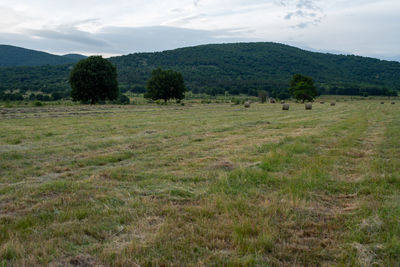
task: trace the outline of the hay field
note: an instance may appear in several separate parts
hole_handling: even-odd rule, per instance
[[[290,111],[283,111],[280,104],[251,104],[250,108],[226,104],[216,104],[101,106],[71,106],[0,108],[0,266],[222,266],[371,265],[394,266],[400,261],[400,103],[381,105],[379,100],[337,102],[337,106],[315,103],[312,110],[305,110],[303,104],[290,103]]]

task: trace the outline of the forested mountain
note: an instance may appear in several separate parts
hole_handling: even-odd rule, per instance
[[[70,87],[68,81],[70,72],[73,67],[73,64],[68,64],[66,65],[48,65],[33,67],[14,67],[0,68],[0,91],[13,90],[19,90],[23,92],[30,91],[39,91],[49,93],[56,91],[69,91]]]
[[[286,89],[293,74],[299,73],[310,76],[315,80],[320,89],[327,92],[357,94],[362,90],[372,91],[376,88],[400,89],[400,63],[356,56],[350,56],[316,53],[277,43],[239,43],[235,44],[225,44],[205,45],[155,53],[139,53],[109,59],[117,66],[122,87],[127,86],[131,89],[134,84],[141,85],[145,83],[152,69],[156,67],[169,68],[182,72],[185,79],[190,89],[196,90],[240,92],[255,93],[251,91],[262,89],[269,91]]]
[[[75,60],[75,61],[79,61],[79,60],[87,58],[88,57],[83,55],[77,54],[65,54],[67,55],[63,55],[63,57]]]
[[[47,53],[33,50],[7,45],[0,45],[0,67],[28,66],[53,65],[60,65],[69,63],[73,63],[77,61],[82,58],[77,58],[77,55],[71,56],[68,55],[64,56],[60,56],[54,55]]]
[[[400,90],[400,63],[356,56],[351,56],[316,53],[277,43],[238,43],[236,44],[224,44],[204,45],[152,53],[139,53],[110,58],[111,62],[117,66],[120,87],[122,91],[130,90],[140,92],[144,90],[145,83],[150,76],[152,70],[157,67],[173,69],[182,73],[188,89],[197,92],[206,92],[211,94],[229,92],[233,94],[242,93],[255,94],[260,90],[266,90],[277,95],[287,90],[292,74],[300,73],[311,76],[322,93],[343,94],[367,94],[372,95],[394,93],[390,90]],[[14,89],[51,91],[56,90],[65,90],[69,88],[67,81],[71,65],[63,66],[49,66],[17,68],[0,68],[0,89]]]

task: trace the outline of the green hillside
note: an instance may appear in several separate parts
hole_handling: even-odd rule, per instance
[[[255,93],[251,91],[262,89],[270,91],[288,88],[288,82],[293,74],[300,73],[313,77],[322,91],[345,94],[357,94],[361,90],[368,90],[372,92],[376,88],[400,89],[400,63],[356,56],[350,56],[316,53],[277,43],[239,43],[237,44],[222,44],[197,46],[156,53],[139,53],[109,59],[117,66],[120,76],[121,86],[131,86],[135,84],[144,84],[153,68],[160,66],[164,68],[170,68],[182,72],[190,89],[211,91],[216,90],[223,93],[225,91]]]
[[[53,65],[55,66],[48,65],[33,67],[16,67],[0,68],[0,91],[13,90],[19,90],[23,92],[28,91],[40,91],[50,93],[56,91],[69,91],[70,87],[68,81],[69,77],[69,73],[73,66],[73,64],[69,64],[65,65]]]
[[[117,66],[120,85],[122,91],[132,90],[138,92],[142,92],[152,69],[158,67],[174,69],[181,72],[184,76],[187,87],[194,92],[205,92],[211,94],[229,92],[233,94],[241,93],[256,94],[258,90],[266,90],[278,95],[286,89],[292,74],[301,73],[313,77],[318,87],[322,93],[340,94],[367,94],[371,95],[390,94],[392,90],[400,90],[400,63],[356,56],[350,56],[316,53],[277,43],[238,43],[236,44],[226,44],[204,45],[154,53],[139,53],[110,58],[111,62]],[[2,68],[0,74],[0,86],[1,90],[12,89],[35,90],[68,90],[69,86],[67,82],[71,65],[63,66],[48,66],[17,68]]]
[[[7,45],[0,45],[0,67],[26,66],[54,65],[59,65],[76,62],[77,60],[76,58],[66,57],[54,55],[47,53],[13,46]]]
[[[67,55],[63,55],[63,57],[75,60],[75,61],[79,61],[79,60],[87,58],[88,57],[83,55],[77,54],[65,54]]]

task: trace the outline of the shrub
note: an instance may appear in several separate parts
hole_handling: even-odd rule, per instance
[[[125,95],[121,94],[118,99],[118,104],[126,105],[130,104],[130,100],[129,97],[128,97]]]
[[[41,107],[39,106],[43,106],[43,103],[39,101],[35,101],[34,104],[34,106]]]
[[[265,103],[267,99],[268,95],[268,92],[263,90],[264,91],[259,91],[258,94],[258,98],[259,98],[261,103]]]

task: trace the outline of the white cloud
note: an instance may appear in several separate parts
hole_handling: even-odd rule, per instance
[[[262,40],[298,44],[323,50],[337,50],[351,53],[384,58],[393,58],[399,54],[397,45],[400,41],[400,35],[397,34],[400,23],[400,1],[396,0],[330,0],[194,0],[190,1],[174,0],[116,0],[112,1],[98,0],[61,0],[57,1],[45,0],[2,0],[0,6],[2,17],[0,21],[0,42],[9,42],[31,48],[33,44],[40,44],[44,47],[52,46],[51,52],[68,52],[66,43],[73,44],[74,48],[86,53],[125,53],[145,50],[145,44],[149,51],[156,49],[164,49],[182,46],[186,44],[195,44],[203,42],[220,42],[228,40]],[[157,29],[158,36],[152,37],[157,46],[150,44],[142,30]],[[135,38],[122,36],[121,28],[132,29],[125,34],[135,34]],[[170,34],[177,34],[178,41],[172,42]],[[183,27],[182,31],[170,30]],[[120,31],[112,34],[111,29]],[[203,37],[199,38],[199,32]]]

